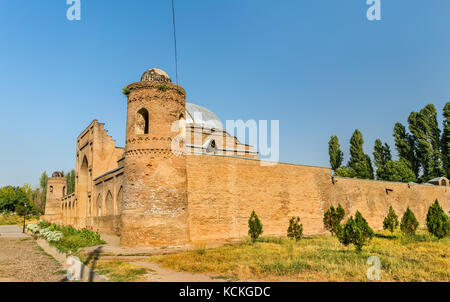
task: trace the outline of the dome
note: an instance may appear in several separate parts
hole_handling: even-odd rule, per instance
[[[56,171],[58,172],[53,172],[52,177],[64,177],[64,174],[62,172]]]
[[[141,81],[154,81],[171,82],[171,80],[167,73],[160,69],[156,68],[152,68],[144,72],[141,78]]]
[[[206,108],[195,104],[190,103],[186,103],[186,124],[193,124],[200,125],[206,128],[213,128],[219,130],[224,130],[222,122],[220,120],[213,112]]]

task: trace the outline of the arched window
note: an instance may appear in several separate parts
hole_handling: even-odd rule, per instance
[[[149,114],[147,110],[148,109],[142,108],[137,112],[136,118],[135,129],[136,134],[148,134],[149,130]]]
[[[106,210],[104,214],[106,216],[113,216],[114,214],[114,204],[113,197],[110,191],[108,191],[105,203],[106,205]]]
[[[217,147],[216,143],[214,139],[211,139],[208,143],[207,147],[206,148],[206,152],[209,153],[215,153],[217,151]]]
[[[442,179],[441,185],[443,186],[447,186],[447,183],[445,179]]]
[[[50,186],[49,189],[50,193],[53,193],[53,186]]]
[[[95,206],[94,212],[95,210],[95,216],[102,216],[102,199],[101,194],[99,194],[96,201]]]
[[[66,194],[66,188],[64,185],[63,188],[62,195],[65,196]]]
[[[123,199],[123,191],[122,187],[120,187],[117,197],[117,201],[116,201],[117,203],[116,208],[118,212],[120,212],[121,206]]]

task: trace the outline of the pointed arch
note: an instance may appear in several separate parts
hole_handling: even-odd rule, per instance
[[[94,215],[97,216],[101,216],[102,214],[102,198],[101,194],[98,194],[96,201],[94,205]]]
[[[121,186],[118,192],[116,202],[116,213],[120,213],[121,206],[123,199],[123,187]]]
[[[105,212],[102,214],[105,216],[110,216],[114,215],[114,204],[113,197],[111,191],[108,191],[106,196],[105,205]]]
[[[146,108],[142,108],[137,112],[135,122],[135,133],[138,134],[148,134],[149,132],[149,114],[147,109]]]

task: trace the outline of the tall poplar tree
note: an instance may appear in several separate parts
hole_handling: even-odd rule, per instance
[[[41,175],[40,180],[40,186],[42,194],[41,197],[42,199],[41,204],[43,209],[45,209],[46,199],[47,188],[48,176],[45,170]]]
[[[427,104],[420,112],[412,112],[408,118],[409,128],[414,138],[417,150],[416,153],[422,172],[421,181],[427,181],[435,177],[442,176],[444,172],[441,160],[442,156],[440,150],[441,143],[440,142],[440,130],[438,126],[436,110],[435,106],[431,104]]]
[[[441,141],[441,147],[442,159],[444,171],[448,179],[449,177],[450,179],[450,102],[447,102],[444,108],[443,113],[444,118],[443,127],[443,133]]]
[[[377,168],[376,175],[377,173],[377,179],[385,180],[386,178],[384,174],[385,174],[386,170],[386,166],[391,159],[392,161],[392,157],[389,145],[386,143],[383,145],[380,139],[377,139],[375,142],[373,155],[374,157],[374,163]]]
[[[365,154],[363,150],[363,146],[364,142],[362,134],[357,128],[353,134],[350,140],[350,158],[348,164],[349,169],[354,170],[357,178],[368,179],[374,179],[373,170],[370,157],[366,154]]]
[[[333,171],[335,171],[341,167],[343,160],[343,153],[340,149],[340,146],[339,141],[337,136],[331,136],[329,143],[329,148],[330,164],[332,168]]]
[[[399,160],[402,160],[409,165],[409,166],[414,172],[416,179],[419,175],[419,171],[420,167],[416,155],[416,148],[414,138],[411,134],[407,133],[405,126],[400,123],[396,123],[394,127],[393,135],[395,139],[395,143],[396,149],[398,153]]]

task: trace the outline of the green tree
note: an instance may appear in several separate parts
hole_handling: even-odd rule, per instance
[[[351,168],[343,167],[341,167],[335,171],[333,175],[336,176],[342,177],[355,178],[356,176],[356,171]]]
[[[434,204],[429,207],[426,219],[427,228],[429,232],[435,236],[440,239],[445,237],[450,234],[450,221],[448,216],[443,210],[439,204],[437,199]]]
[[[419,176],[419,163],[417,159],[415,143],[414,138],[411,134],[407,133],[405,127],[400,123],[396,123],[394,127],[393,135],[395,139],[395,144],[398,154],[399,160],[403,160],[409,167],[414,173],[417,179]]]
[[[300,240],[303,235],[303,227],[301,223],[300,225],[300,218],[298,217],[291,217],[290,221],[289,222],[289,226],[287,230],[287,237],[289,238],[296,239],[296,241]]]
[[[341,226],[340,224],[345,215],[345,211],[343,207],[342,207],[339,203],[337,209],[332,206],[325,212],[323,220],[324,226],[324,227],[334,235],[339,236],[341,231]]]
[[[66,179],[66,186],[67,190],[66,194],[68,195],[73,193],[75,190],[75,170],[73,169],[65,175]]]
[[[403,215],[403,216],[401,220],[400,227],[401,231],[407,235],[414,235],[419,225],[419,224],[414,214],[410,209],[409,206]]]
[[[435,177],[442,176],[444,172],[441,160],[442,156],[440,150],[441,145],[440,130],[438,126],[436,110],[435,106],[431,104],[427,104],[420,112],[412,112],[408,118],[409,128],[414,138],[417,151],[417,156],[422,172],[421,180],[425,182]]]
[[[450,177],[450,102],[447,102],[444,108],[443,113],[444,118],[443,127],[443,133],[441,141],[441,149],[443,166],[445,174],[449,179]]]
[[[381,179],[389,181],[406,182],[416,182],[417,180],[415,173],[411,169],[408,162],[403,159],[396,161],[389,161],[382,169],[379,173],[383,176]]]
[[[370,158],[367,154],[364,153],[363,148],[364,141],[361,133],[357,128],[353,134],[350,140],[350,159],[348,164],[348,168],[353,169],[355,173],[357,178],[366,179],[374,179],[374,173]]]
[[[388,229],[392,234],[397,226],[398,227],[399,224],[398,217],[395,212],[391,205],[389,211],[383,222],[383,229]]]
[[[357,251],[361,251],[362,247],[367,244],[374,235],[375,234],[359,211],[358,210],[355,216],[355,219],[351,216],[343,228],[341,235],[338,237],[340,242],[345,245],[354,244]]]
[[[30,208],[34,208],[34,206],[29,198],[29,195],[23,188],[19,187],[7,186],[0,189],[0,212],[11,213],[15,213],[19,209],[20,211],[20,206],[26,206]]]
[[[40,181],[40,188],[42,193],[41,198],[42,196],[42,200],[41,204],[42,208],[45,208],[46,201],[47,185],[48,181],[48,177],[46,171],[45,171],[41,174]]]
[[[263,233],[263,226],[260,220],[256,214],[254,210],[253,210],[248,221],[249,231],[248,229],[248,234],[252,240],[252,242],[255,242],[259,236]]]
[[[340,149],[340,146],[339,141],[337,136],[331,136],[329,143],[329,148],[330,164],[332,168],[333,171],[335,171],[341,167],[343,160],[343,153]]]
[[[385,172],[387,163],[392,160],[392,157],[389,145],[386,143],[383,145],[380,139],[377,139],[375,142],[373,155],[374,157],[374,163],[377,168],[376,175],[377,173],[377,179],[384,180],[386,180],[386,177]]]

